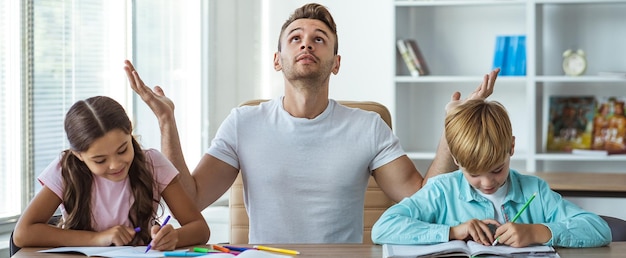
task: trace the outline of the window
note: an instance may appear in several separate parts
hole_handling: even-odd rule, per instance
[[[182,142],[185,154],[199,158],[202,152],[201,133],[201,59],[201,14],[207,12],[199,1],[141,0],[17,0],[13,1],[0,1],[0,96],[0,225],[17,217],[29,201],[41,188],[36,179],[40,172],[63,150],[68,148],[63,122],[66,111],[75,101],[96,95],[106,95],[114,98],[124,105],[131,118],[141,116],[139,123],[135,123],[136,134],[150,137],[139,137],[145,148],[160,148],[160,140],[156,123],[154,116],[146,106],[130,89],[123,68],[124,59],[133,59],[146,83],[162,86],[177,105],[177,117],[185,126],[181,128]],[[12,229],[11,227],[0,228],[0,233]]]
[[[33,19],[33,58],[32,103],[32,146],[33,167],[35,175],[31,183],[36,192],[40,189],[40,185],[35,179],[61,151],[68,148],[63,123],[66,111],[77,100],[97,95],[105,95],[113,97],[125,106],[127,102],[125,94],[118,95],[114,93],[126,92],[125,75],[122,69],[126,53],[126,24],[118,21],[125,20],[126,6],[125,0],[102,1],[98,0],[40,0],[34,2]]]
[[[0,181],[2,185],[0,187],[0,218],[10,218],[16,216],[20,211],[20,199],[15,196],[21,196],[20,171],[22,164],[21,156],[22,150],[21,146],[22,132],[20,129],[21,120],[20,116],[21,96],[20,87],[16,87],[20,82],[21,75],[19,67],[20,62],[21,43],[19,39],[21,38],[20,29],[20,15],[19,11],[20,7],[15,1],[0,1],[0,46]]]
[[[164,89],[166,96],[173,100],[176,106],[175,110],[179,133],[186,160],[191,168],[195,167],[203,153],[201,137],[203,119],[201,102],[202,76],[202,58],[206,58],[203,50],[202,41],[202,29],[201,12],[207,12],[201,1],[143,0],[136,0],[134,20],[135,27],[134,38],[138,47],[134,50],[134,64],[145,83],[149,86],[159,85]],[[141,99],[137,98],[135,130],[143,146],[160,149],[160,135],[157,121],[153,113]]]

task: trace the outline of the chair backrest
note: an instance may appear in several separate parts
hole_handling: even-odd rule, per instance
[[[619,218],[609,216],[601,215],[599,216],[604,219],[610,227],[612,235],[612,241],[615,242],[622,241],[626,241],[626,221]]]
[[[10,241],[9,252],[9,257],[12,257],[15,253],[21,249],[21,248],[16,245],[15,244],[13,240],[13,232],[11,232],[10,238],[9,243]]]
[[[229,200],[230,220],[230,244],[248,244],[249,220],[244,204],[243,197],[243,183],[240,173],[231,187]],[[371,229],[374,224],[386,209],[390,207],[393,203],[378,186],[373,178],[374,177],[370,177],[365,195],[364,206],[364,222],[363,243],[371,244]],[[385,106],[379,103],[370,101],[337,101],[341,104],[349,107],[361,109],[378,113],[385,122],[391,129],[392,125],[390,112]],[[268,100],[251,100],[243,103],[239,106],[255,105]]]

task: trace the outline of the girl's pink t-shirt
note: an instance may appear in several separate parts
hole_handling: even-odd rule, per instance
[[[91,205],[92,209],[92,225],[95,231],[102,231],[117,225],[122,225],[130,227],[137,227],[132,225],[128,217],[129,211],[131,206],[134,202],[134,198],[128,177],[124,180],[117,183],[95,175],[92,191]],[[163,191],[178,174],[177,170],[169,160],[160,152],[154,149],[144,150],[149,167],[153,168],[152,172],[156,183],[155,185],[154,198],[160,200]],[[63,201],[63,196],[64,186],[62,178],[60,162],[60,157],[57,157],[41,174],[38,179],[41,184],[51,190]],[[60,207],[63,217],[68,216],[62,203]],[[159,204],[154,203],[155,210]]]

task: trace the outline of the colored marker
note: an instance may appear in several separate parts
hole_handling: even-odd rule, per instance
[[[211,249],[198,247],[194,247],[193,250],[194,252],[205,253],[210,253],[219,252],[221,251]]]
[[[165,257],[193,257],[206,255],[205,253],[201,253],[182,251],[174,251],[172,252],[165,252],[163,253]]]
[[[225,248],[227,248],[232,251],[237,251],[242,252],[250,249],[254,249],[256,248],[246,247],[240,247],[234,246],[224,245]]]
[[[214,251],[210,249],[209,248],[195,247],[194,247],[193,250],[195,252],[202,253],[206,253]]]
[[[535,192],[530,198],[524,205],[521,209],[514,217],[511,221],[513,223],[516,221],[521,214],[521,213],[525,211],[525,210],[529,205],[534,198],[535,198],[537,193]],[[499,237],[493,242],[492,246],[498,245]]]
[[[229,253],[230,251],[230,249],[217,245],[211,245],[213,249],[218,250],[222,252],[224,252]]]
[[[296,254],[300,254],[300,252],[299,251],[286,249],[272,247],[257,245],[256,245],[253,247],[259,250],[270,251],[282,253],[295,255]]]
[[[171,216],[169,215],[168,215],[160,227],[159,230],[165,226],[168,222]],[[152,244],[148,244],[147,248],[145,252],[146,253],[150,250],[152,246],[150,245]]]

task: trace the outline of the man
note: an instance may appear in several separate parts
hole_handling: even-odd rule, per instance
[[[274,59],[274,70],[283,72],[285,84],[285,95],[256,106],[247,106],[234,109],[221,125],[207,152],[191,174],[184,161],[174,117],[174,105],[158,86],[153,91],[144,84],[131,64],[127,62],[126,71],[132,87],[150,107],[158,118],[162,135],[162,151],[180,171],[182,181],[199,208],[203,209],[220,197],[232,185],[240,170],[244,179],[245,201],[250,220],[250,243],[362,243],[364,194],[369,176],[373,175],[379,186],[392,200],[397,201],[414,193],[422,186],[423,178],[401,148],[398,138],[377,114],[343,106],[328,98],[330,76],[339,72],[341,58],[337,53],[338,46],[336,26],[331,15],[323,5],[307,4],[295,10],[283,25]],[[483,98],[491,94],[497,71],[492,73],[471,96]],[[456,101],[461,96],[457,92]]]

